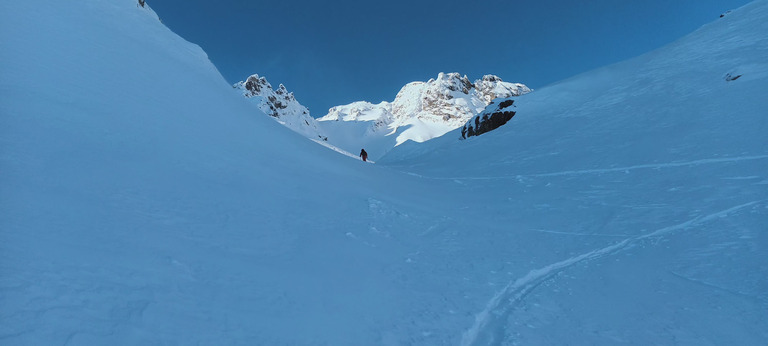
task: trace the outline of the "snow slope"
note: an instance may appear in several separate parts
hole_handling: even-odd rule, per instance
[[[325,149],[264,116],[253,116],[254,106],[234,92],[199,48],[168,31],[149,8],[139,8],[133,0],[69,2],[26,1],[0,4],[0,252],[0,344],[197,344],[330,345],[637,344],[763,344],[768,337],[768,233],[768,159],[764,95],[768,90],[768,0],[754,2],[658,51],[574,78],[516,99],[517,115],[501,128],[460,142],[458,132],[418,145],[404,144],[372,166]],[[725,82],[726,73],[742,77]]]
[[[404,263],[404,248],[391,253],[365,245],[355,234],[365,234],[373,224],[376,203],[391,200],[398,194],[372,184],[391,175],[323,148],[264,116],[253,117],[254,107],[232,90],[199,48],[170,33],[149,9],[138,8],[133,0],[69,3],[36,0],[1,4],[0,101],[2,152],[0,159],[0,344],[308,344],[312,343],[349,344],[378,338],[382,325],[394,325],[405,301],[395,273],[386,268]],[[425,191],[406,178],[402,189]],[[392,303],[392,309],[381,309],[381,299]],[[104,83],[112,75],[118,83]]]
[[[426,181],[455,181],[455,192],[475,195],[465,203],[477,205],[464,213],[498,226],[479,229],[478,236],[491,238],[510,237],[505,249],[483,254],[490,258],[505,258],[515,274],[486,292],[490,299],[477,312],[474,324],[463,333],[461,344],[660,344],[721,344],[760,345],[768,339],[768,158],[768,97],[768,1],[756,1],[665,47],[631,60],[584,74],[516,99],[516,117],[497,130],[461,141],[458,131],[426,143],[406,143],[378,161],[422,177]],[[529,257],[530,263],[522,264],[529,247],[549,246],[549,250]],[[506,276],[488,274],[486,281]]]

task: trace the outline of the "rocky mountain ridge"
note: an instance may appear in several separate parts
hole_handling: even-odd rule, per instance
[[[253,74],[243,81],[234,84],[233,87],[242,93],[243,96],[253,101],[259,109],[279,122],[289,128],[311,139],[318,139],[327,140],[326,136],[322,134],[322,130],[318,126],[316,120],[310,116],[309,109],[297,101],[293,93],[288,91],[284,85],[280,84],[277,89],[273,89],[272,85],[268,82],[266,78],[257,74]]]
[[[377,104],[361,101],[330,108],[327,115],[317,119],[312,118],[309,113],[282,84],[275,91],[263,76],[252,75],[244,82],[235,83],[234,87],[242,92],[244,96],[253,99],[261,110],[295,131],[313,139],[323,139],[335,147],[351,153],[358,152],[362,146],[374,160],[405,141],[423,142],[442,135],[464,125],[473,117],[481,113],[497,98],[508,98],[522,95],[533,91],[523,84],[504,82],[499,76],[487,75],[473,82],[465,75],[455,73],[439,73],[437,77],[424,82],[418,81],[405,84],[392,102],[383,101]]]
[[[504,82],[500,77],[493,75],[486,75],[472,83],[467,76],[456,73],[440,73],[437,77],[426,82],[412,82],[405,85],[398,93],[394,101],[375,104],[367,102],[355,102],[350,104],[331,108],[326,116],[318,119],[318,123],[329,135],[329,141],[341,148],[350,150],[363,145],[374,160],[393,148],[409,140],[423,142],[442,135],[464,125],[473,117],[481,113],[494,99],[516,97],[533,91],[523,84]],[[353,128],[358,135],[345,141],[338,135]]]
[[[494,75],[486,75],[472,83],[466,75],[462,76],[458,73],[440,73],[436,79],[431,79],[426,82],[411,82],[404,86],[397,95],[393,102],[383,102],[376,105],[369,103],[356,102],[348,105],[333,107],[326,116],[318,119],[320,121],[370,121],[375,112],[380,115],[379,120],[392,124],[406,122],[414,118],[425,121],[449,124],[455,128],[462,125],[473,116],[479,113],[496,98],[505,98],[522,95],[531,92],[530,88],[520,83],[509,83]]]

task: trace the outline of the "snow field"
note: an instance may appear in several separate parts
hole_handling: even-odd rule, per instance
[[[668,46],[632,60],[578,76],[519,98],[516,118],[498,130],[460,142],[455,132],[419,145],[407,142],[371,166],[318,145],[263,116],[253,116],[253,106],[234,93],[200,49],[168,31],[151,10],[138,8],[133,0],[68,3],[33,0],[0,4],[0,47],[0,103],[0,344],[161,344],[378,345],[591,344],[724,344],[759,345],[768,339],[768,268],[763,260],[768,254],[768,152],[764,94],[768,89],[768,1],[756,1]],[[725,82],[725,73],[743,74],[738,80]]]

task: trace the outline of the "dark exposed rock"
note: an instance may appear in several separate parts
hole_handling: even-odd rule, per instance
[[[470,124],[467,130],[467,138],[473,136],[475,136],[475,133],[473,128]]]
[[[470,90],[474,88],[474,86],[469,80],[466,75],[461,78],[462,88],[462,92],[465,94],[469,94]]]
[[[268,86],[268,82],[264,77],[260,77],[253,75],[248,78],[244,84],[245,88],[250,92],[252,96],[259,95],[261,91],[264,87]]]
[[[503,101],[497,106],[491,105],[482,113],[476,116],[461,128],[461,133],[462,139],[480,135],[491,131],[506,124],[517,112],[506,109],[514,104],[514,100],[509,99]]]
[[[513,105],[514,104],[514,100],[509,99],[504,101],[499,104],[499,109],[501,110]]]

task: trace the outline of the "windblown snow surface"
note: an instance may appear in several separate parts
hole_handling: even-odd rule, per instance
[[[201,49],[170,32],[150,9],[138,7],[135,0],[63,2],[28,0],[0,4],[0,345],[100,344],[315,345],[713,344],[765,345],[768,332],[768,72],[768,0],[754,2],[653,53],[566,80],[517,99],[517,115],[503,128],[459,142],[457,131],[419,145],[404,144],[373,166],[331,151],[258,114],[223,79]]]

